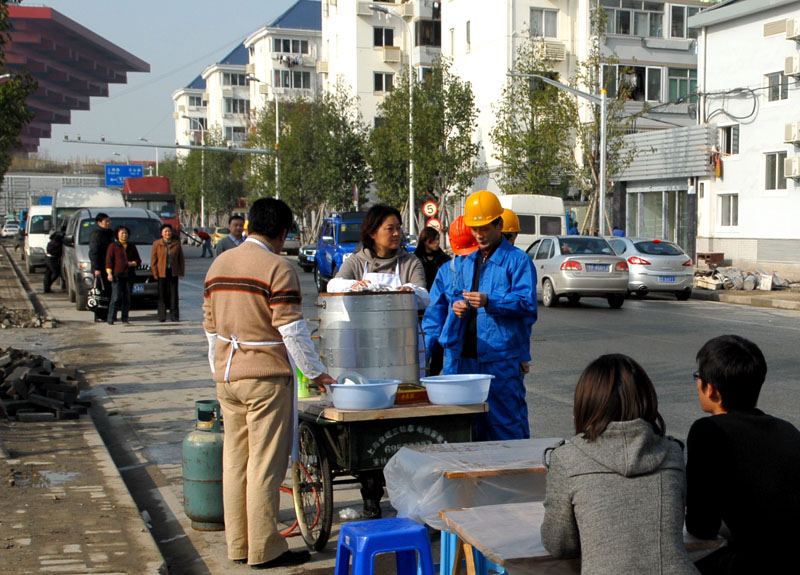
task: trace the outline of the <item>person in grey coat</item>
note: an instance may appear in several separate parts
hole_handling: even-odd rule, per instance
[[[581,574],[586,575],[614,575],[656,573],[663,575],[688,575],[697,574],[683,543],[685,492],[684,458],[681,444],[665,435],[664,421],[658,411],[656,394],[651,381],[641,366],[626,355],[603,355],[587,366],[580,378],[575,392],[574,415],[576,434],[572,439],[550,452],[545,503],[545,515],[541,531],[543,545],[553,556],[561,558],[581,557]]]

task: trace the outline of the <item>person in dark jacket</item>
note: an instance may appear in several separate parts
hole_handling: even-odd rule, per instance
[[[112,294],[108,314],[108,325],[113,325],[116,319],[117,308],[121,310],[121,320],[124,325],[128,323],[131,301],[132,280],[135,275],[135,268],[142,262],[136,246],[128,241],[130,233],[127,227],[121,225],[117,230],[117,239],[108,248],[106,258],[106,270],[108,281],[112,283]]]
[[[103,297],[110,298],[112,286],[110,282],[104,281],[105,273],[106,255],[110,244],[114,242],[115,235],[111,227],[111,218],[105,213],[100,211],[95,218],[97,226],[91,231],[89,246],[89,255],[92,273],[100,287]],[[94,322],[103,322],[107,321],[108,313],[108,308],[94,308]]]
[[[429,292],[432,286],[439,268],[451,259],[440,247],[440,235],[439,231],[431,227],[427,227],[422,230],[419,237],[417,246],[414,253],[418,258],[422,264],[424,270],[426,281],[426,288]]]
[[[179,304],[178,281],[179,277],[184,277],[185,267],[184,255],[179,241],[173,237],[173,231],[168,223],[161,226],[161,238],[153,243],[151,254],[151,273],[158,283],[158,320],[162,322],[166,321],[166,309],[170,310],[172,321],[179,321]]]
[[[50,239],[46,247],[45,269],[43,281],[43,293],[50,293],[52,284],[60,277],[61,264],[63,249],[63,234],[60,232],[54,232],[50,235]],[[62,277],[62,290],[64,286],[64,282]]]

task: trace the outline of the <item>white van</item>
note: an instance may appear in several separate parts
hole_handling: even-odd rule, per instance
[[[518,216],[520,223],[520,231],[515,245],[524,251],[537,239],[542,236],[553,235],[566,235],[567,231],[564,205],[562,198],[553,196],[526,194],[498,195],[501,206],[511,210]]]
[[[68,217],[80,208],[120,208],[126,206],[121,190],[102,187],[68,187],[58,189],[55,193],[53,198],[52,215],[53,229],[62,231]]]
[[[36,267],[43,267],[45,264],[46,252],[46,247],[48,243],[51,229],[52,205],[35,205],[28,209],[25,239],[24,245],[26,264],[28,273],[33,273]]]

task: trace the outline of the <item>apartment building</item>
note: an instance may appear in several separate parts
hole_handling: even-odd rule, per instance
[[[714,174],[698,181],[697,248],[699,252],[721,252],[733,265],[743,268],[783,271],[796,277],[800,272],[800,105],[800,0],[727,0],[692,17],[688,23],[697,32],[699,51],[698,58],[699,120],[716,131],[717,152],[708,155],[719,167]]]
[[[406,76],[410,66],[417,78],[422,78],[440,53],[441,39],[441,18],[445,3],[435,0],[411,0],[404,2],[345,0],[322,0],[322,58],[318,68],[321,73],[324,89],[333,91],[339,81],[343,84],[352,98],[357,98],[364,121],[373,126],[379,104],[392,89],[400,76]]]

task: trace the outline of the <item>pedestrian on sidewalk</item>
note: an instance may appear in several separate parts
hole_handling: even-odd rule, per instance
[[[244,218],[240,215],[232,215],[229,220],[229,235],[226,236],[218,241],[215,250],[217,256],[229,249],[232,249],[239,246],[244,240],[243,232],[244,230]]]
[[[169,309],[172,322],[179,322],[179,299],[178,280],[185,275],[185,263],[184,256],[180,242],[173,235],[172,227],[168,224],[162,224],[161,229],[161,238],[153,243],[151,254],[151,273],[158,283],[158,322],[165,322],[167,309]]]
[[[135,273],[135,268],[142,262],[135,244],[129,242],[130,231],[126,226],[120,226],[117,230],[117,238],[108,248],[106,258],[106,269],[108,281],[112,283],[112,292],[108,314],[108,325],[115,324],[117,308],[121,310],[121,320],[123,324],[129,324],[129,312],[131,304],[132,279]]]
[[[198,228],[194,228],[194,232],[197,237],[202,241],[202,249],[201,258],[204,258],[208,252],[208,257],[213,257],[213,253],[211,243],[211,236],[206,232]]]
[[[285,477],[293,436],[293,399],[297,394],[294,383],[295,365],[320,387],[335,382],[324,370],[312,343],[302,313],[300,280],[295,269],[280,253],[293,220],[291,209],[281,199],[263,198],[253,203],[249,213],[249,235],[241,246],[224,252],[212,263],[206,276],[204,291],[204,327],[209,344],[209,360],[225,424],[223,455],[223,504],[228,557],[236,563],[249,563],[252,568],[259,569],[302,564],[310,559],[308,550],[291,552],[277,526],[280,498],[279,488]]]
[[[55,280],[61,277],[61,266],[63,250],[63,233],[55,231],[50,234],[50,239],[46,247],[45,270],[43,280],[43,293],[51,293],[51,287]],[[62,277],[61,282],[62,289],[66,286]]]
[[[89,255],[92,273],[101,292],[100,297],[107,301],[111,294],[111,283],[104,281],[106,258],[108,247],[114,241],[115,235],[111,227],[111,219],[106,213],[100,212],[95,216],[96,226],[91,232],[89,246]],[[108,308],[99,306],[93,309],[95,322],[106,322],[108,317]]]

